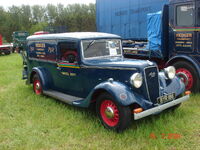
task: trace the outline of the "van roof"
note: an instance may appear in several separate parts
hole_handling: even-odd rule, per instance
[[[47,40],[52,39],[75,39],[79,40],[86,39],[95,39],[112,38],[121,38],[120,36],[112,34],[107,33],[95,32],[68,32],[70,33],[65,33],[51,34],[37,35],[33,35],[28,37],[27,40],[36,40],[49,39]]]

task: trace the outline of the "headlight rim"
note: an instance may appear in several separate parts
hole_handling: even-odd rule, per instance
[[[166,77],[166,78],[171,80],[175,78],[176,74],[176,70],[174,66],[169,66],[166,68],[164,68],[164,73]],[[169,74],[173,73],[173,75],[172,76]],[[174,71],[172,72],[169,71]]]
[[[138,89],[139,88],[142,86],[143,82],[143,78],[141,73],[137,72],[133,74],[130,78],[130,83],[133,87]],[[135,82],[138,82],[136,80],[137,78],[141,78],[141,79],[140,83],[141,82],[138,86],[137,84],[139,84]]]

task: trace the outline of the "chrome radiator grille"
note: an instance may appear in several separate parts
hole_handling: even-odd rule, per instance
[[[157,99],[159,96],[160,89],[159,84],[158,71],[157,67],[148,67],[144,69],[145,76],[146,86],[148,96],[149,100],[150,100],[154,103],[157,103]]]

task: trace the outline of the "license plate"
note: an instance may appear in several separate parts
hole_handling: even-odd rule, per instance
[[[157,102],[160,104],[168,102],[174,100],[176,96],[175,93],[170,93],[170,94],[162,96],[157,98]]]

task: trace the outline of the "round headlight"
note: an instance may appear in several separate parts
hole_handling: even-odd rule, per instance
[[[140,73],[136,73],[132,75],[130,79],[130,83],[136,88],[140,88],[141,87],[143,82],[142,75]]]
[[[174,78],[176,74],[176,69],[172,66],[170,66],[164,69],[165,75],[168,79],[173,79]]]

